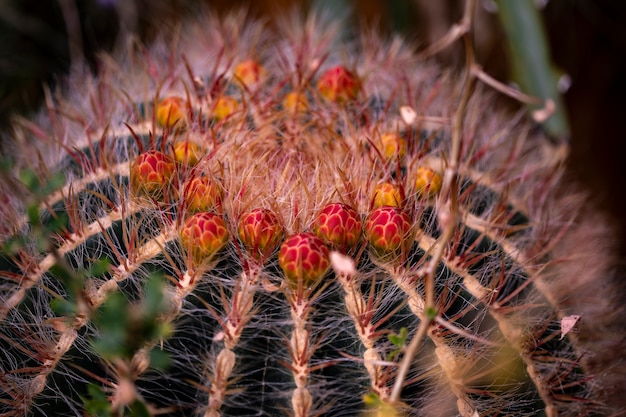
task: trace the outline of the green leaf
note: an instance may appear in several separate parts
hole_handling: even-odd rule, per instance
[[[425,314],[425,318],[428,320],[434,320],[437,316],[438,312],[436,308],[432,307],[427,307],[424,312]]]
[[[62,172],[58,172],[49,177],[45,184],[40,188],[37,194],[41,196],[46,197],[63,187],[66,182],[66,177]]]
[[[95,417],[111,417],[112,415],[111,405],[106,395],[101,388],[91,382],[87,388],[89,398],[81,397],[83,401],[87,415]]]
[[[392,334],[388,335],[388,338],[391,343],[395,346],[399,348],[405,347],[408,335],[408,331],[406,327],[402,327],[399,334]]]
[[[152,368],[157,369],[163,370],[169,367],[171,363],[171,359],[169,354],[158,347],[154,347],[150,352],[150,363]]]
[[[20,172],[19,177],[20,182],[22,182],[29,191],[34,192],[39,188],[40,184],[36,174],[33,170],[25,169]]]
[[[129,415],[132,417],[151,417],[151,415],[146,405],[143,401],[139,400],[137,400],[130,406]]]
[[[95,351],[107,359],[120,358],[129,358],[133,353],[132,347],[128,345],[127,335],[128,335],[129,314],[128,302],[122,294],[118,293],[114,293],[109,295],[93,319],[94,323],[99,330],[100,336],[97,340],[92,341],[92,345]]]
[[[101,277],[105,275],[109,271],[110,265],[110,261],[107,259],[99,259],[94,262],[88,269],[85,274],[86,276],[91,277]]]
[[[406,327],[402,327],[399,334],[393,333],[388,335],[388,339],[393,345],[398,348],[394,350],[387,355],[387,359],[391,361],[397,356],[402,353],[406,345],[408,336],[408,331]]]
[[[525,93],[544,99],[549,98],[553,100],[556,106],[556,112],[543,123],[549,133],[557,137],[564,138],[569,135],[568,123],[563,102],[557,88],[557,74],[552,65],[548,43],[541,17],[535,5],[533,0],[497,0],[499,15],[507,35],[514,73],[514,79]]]
[[[156,319],[160,315],[165,312],[166,306],[164,295],[164,291],[163,280],[160,274],[156,273],[153,273],[145,284],[144,291],[143,311],[145,319],[152,321]]]
[[[77,307],[75,303],[65,299],[53,299],[50,304],[52,310],[57,316],[70,317],[74,316],[77,311]]]

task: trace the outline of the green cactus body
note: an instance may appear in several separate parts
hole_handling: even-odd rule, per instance
[[[255,22],[207,17],[199,23],[188,23],[178,38],[146,50],[139,48],[118,61],[105,58],[98,78],[76,73],[64,93],[51,96],[37,121],[17,120],[12,136],[19,148],[15,170],[32,176],[3,176],[2,193],[12,196],[3,210],[0,309],[0,415],[95,415],[314,416],[576,416],[602,413],[593,381],[580,359],[584,352],[569,335],[561,338],[560,293],[552,292],[553,265],[566,261],[554,252],[577,217],[581,198],[562,192],[559,151],[521,116],[503,116],[493,105],[494,97],[477,87],[464,113],[455,189],[440,186],[450,162],[452,126],[463,86],[441,70],[418,60],[402,43],[365,36],[344,44],[328,24],[295,19],[274,32]],[[342,253],[298,246],[298,257],[289,258],[291,273],[315,279],[286,279],[279,262],[280,239],[317,230],[315,220],[329,204],[342,204],[359,215],[342,237],[341,222],[333,223],[332,237],[343,244]],[[374,209],[401,220],[402,236],[353,228],[363,226]],[[399,207],[372,207],[375,189],[381,181],[399,185],[404,197]],[[395,397],[398,370],[422,322],[426,332]],[[193,178],[206,178],[206,195],[185,194]],[[442,231],[451,220],[448,201],[457,201],[451,238],[442,241]],[[251,212],[264,213],[250,227],[237,232],[242,218]],[[379,145],[387,131],[400,134],[389,152]],[[190,144],[194,158],[182,156],[180,143]],[[158,156],[153,165],[139,168],[148,153]],[[51,177],[62,172],[66,182],[57,187]],[[412,108],[418,117],[402,117],[402,109]],[[367,241],[375,233],[376,248]]]

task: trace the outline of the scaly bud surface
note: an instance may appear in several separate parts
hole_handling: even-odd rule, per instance
[[[297,92],[293,91],[286,94],[282,102],[282,107],[287,111],[292,114],[297,113],[304,113],[308,108],[308,102],[306,96],[301,92]]]
[[[230,96],[220,96],[215,102],[212,114],[213,118],[217,121],[221,121],[229,117],[234,114],[237,110],[239,103],[236,99]]]
[[[183,197],[185,206],[188,211],[195,212],[205,212],[216,210],[220,206],[222,198],[222,191],[218,184],[213,180],[205,176],[194,177],[185,183],[183,189]]]
[[[407,151],[407,143],[403,136],[397,133],[389,132],[381,135],[380,142],[382,146],[381,152],[387,160],[402,159],[406,155]]]
[[[142,152],[131,164],[130,171],[130,179],[132,191],[136,195],[146,195],[153,198],[159,199],[163,197],[173,177],[176,167],[172,159],[167,155],[159,151],[153,151]]]
[[[410,217],[403,211],[396,207],[387,207],[375,208],[367,217],[364,228],[366,238],[375,256],[382,260],[387,260],[392,259],[401,253],[401,250],[409,247],[412,243],[412,230]]]
[[[249,88],[253,87],[261,82],[265,76],[266,72],[259,62],[253,59],[248,59],[243,61],[236,66],[233,73],[235,79],[241,83],[245,86]]]
[[[174,160],[178,163],[185,167],[191,167],[197,164],[199,160],[201,153],[201,149],[194,143],[186,140],[184,141],[176,142],[173,147],[173,152]]]
[[[434,170],[428,167],[421,166],[417,168],[415,184],[415,189],[418,196],[426,197],[427,198],[432,197],[441,191],[442,184],[442,176]]]
[[[216,253],[226,245],[229,239],[229,234],[227,226],[223,218],[215,213],[204,212],[193,215],[185,222],[180,232],[182,246],[184,247],[191,256],[195,266],[206,264],[212,260]]]
[[[339,203],[331,203],[323,208],[314,221],[312,229],[317,236],[326,242],[332,247],[344,253],[346,253],[355,247],[361,236],[361,220],[357,211],[348,205]]]
[[[330,266],[329,250],[323,240],[310,233],[299,233],[287,237],[281,246],[278,258],[279,264],[284,273],[290,287],[296,288],[301,284],[305,288],[313,287],[324,277]]]
[[[403,207],[404,203],[404,196],[401,188],[395,184],[387,182],[384,182],[377,185],[373,194],[373,202],[372,204],[373,208],[386,207]]]
[[[250,255],[257,260],[263,260],[268,258],[280,243],[283,237],[283,229],[277,217],[272,211],[267,209],[257,208],[243,215],[239,221],[238,232],[239,238]]]

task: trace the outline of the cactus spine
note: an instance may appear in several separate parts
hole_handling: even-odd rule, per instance
[[[289,21],[276,32],[237,16],[220,21],[209,16],[187,25],[179,38],[137,50],[117,61],[105,57],[97,79],[78,73],[63,94],[51,95],[39,120],[15,122],[18,163],[1,183],[6,200],[1,228],[3,241],[0,321],[1,377],[0,415],[283,415],[473,416],[530,415],[569,416],[601,414],[600,396],[581,358],[585,353],[571,333],[561,338],[561,293],[553,290],[554,266],[566,261],[556,249],[579,218],[580,197],[565,194],[558,150],[521,115],[508,118],[493,107],[493,96],[478,85],[459,80],[416,58],[404,44],[366,36],[343,45],[333,28],[314,19]]]

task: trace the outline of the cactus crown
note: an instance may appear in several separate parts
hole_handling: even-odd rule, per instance
[[[17,121],[14,138],[24,152],[14,168],[22,177],[6,175],[2,184],[5,201],[3,210],[0,309],[0,415],[334,415],[423,416],[592,415],[599,407],[573,338],[561,335],[558,301],[544,284],[558,258],[553,251],[576,214],[577,203],[567,205],[557,191],[562,173],[551,144],[521,115],[502,115],[493,104],[493,97],[477,84],[459,116],[465,83],[416,57],[399,41],[384,41],[367,34],[343,44],[333,27],[314,18],[288,20],[275,32],[239,16],[187,24],[179,38],[135,51],[118,63],[106,58],[98,78],[76,76],[65,93],[51,96],[38,121]],[[453,125],[462,122],[456,139]]]

